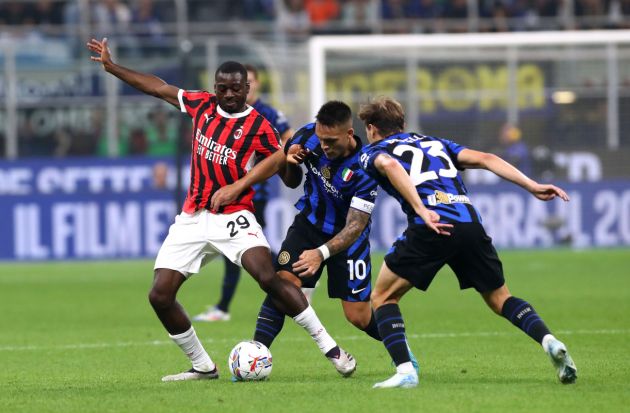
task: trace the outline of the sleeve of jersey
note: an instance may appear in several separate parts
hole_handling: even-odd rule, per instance
[[[446,149],[447,153],[453,162],[456,168],[460,170],[465,169],[457,162],[457,156],[462,150],[466,149],[466,147],[449,140],[441,139],[442,143]]]
[[[374,208],[377,194],[377,183],[362,171],[357,171],[360,179],[356,192],[351,201],[350,207],[366,213],[371,214]]]
[[[285,154],[287,154],[290,146],[296,144],[302,144],[304,132],[303,129],[301,129],[293,135],[293,137],[288,140],[284,145],[284,150]]]
[[[260,146],[257,151],[265,157],[269,156],[277,151],[282,147],[280,143],[280,138],[278,132],[270,124],[267,125],[260,137]]]
[[[197,114],[199,109],[204,106],[203,103],[207,102],[212,95],[205,91],[186,91],[181,88],[178,92],[178,99],[180,107],[180,111],[183,113],[188,113],[191,117],[195,118]]]
[[[380,175],[380,174],[374,165],[374,161],[378,154],[384,153],[384,150],[379,147],[372,147],[363,149],[359,159],[360,159],[360,165],[367,175],[371,177],[376,177]]]

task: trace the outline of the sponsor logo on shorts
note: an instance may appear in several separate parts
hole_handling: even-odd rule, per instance
[[[471,204],[470,199],[465,195],[460,195],[448,193],[436,190],[433,195],[429,195],[427,198],[429,205],[434,206],[441,204],[449,204],[460,203]]]
[[[288,263],[290,259],[290,254],[286,251],[282,251],[278,256],[278,262],[280,265],[284,265]]]
[[[352,291],[352,294],[357,294],[365,290],[368,287],[363,287],[365,288],[355,289],[353,287]]]

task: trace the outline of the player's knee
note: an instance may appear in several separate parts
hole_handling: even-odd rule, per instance
[[[154,309],[162,309],[167,308],[173,305],[175,298],[172,294],[154,287],[150,291],[148,297],[149,301],[151,305]]]
[[[273,293],[278,286],[280,280],[273,271],[268,271],[258,274],[256,279],[261,289],[267,293]]]

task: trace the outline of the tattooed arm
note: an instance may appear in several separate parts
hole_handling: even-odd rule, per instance
[[[366,227],[370,218],[370,214],[350,207],[344,228],[325,244],[331,256],[347,249],[355,242]],[[293,270],[302,277],[306,277],[314,275],[319,268],[324,259],[322,252],[319,249],[305,250],[300,256],[298,261],[293,264]]]

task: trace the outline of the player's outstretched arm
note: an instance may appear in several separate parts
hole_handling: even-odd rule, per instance
[[[565,191],[558,187],[548,184],[540,184],[528,177],[515,167],[498,156],[490,153],[482,152],[469,149],[464,149],[458,155],[457,159],[460,165],[466,168],[486,169],[507,180],[523,188],[540,200],[548,201],[558,197],[565,201],[569,201],[569,198]]]
[[[107,45],[108,40],[105,38],[101,41],[94,39],[87,43],[87,46],[90,51],[96,54],[96,56],[91,56],[91,60],[101,63],[104,70],[122,80],[138,90],[161,99],[179,108],[178,95],[179,88],[168,84],[158,77],[154,75],[137,72],[114,63],[111,57],[110,51]]]
[[[358,238],[368,224],[371,215],[350,207],[344,228],[331,239],[318,249],[306,250],[299,256],[299,260],[293,264],[293,270],[301,277],[306,277],[314,275],[319,268],[322,262],[327,258],[320,248],[324,248],[328,252],[328,256],[334,255],[349,248]]]
[[[383,154],[378,154],[374,161],[374,165],[381,175],[385,176],[391,182],[394,187],[412,207],[418,216],[420,216],[428,227],[437,233],[443,235],[450,235],[447,229],[451,228],[452,224],[439,223],[440,217],[436,212],[427,209],[422,202],[419,196],[416,188],[406,171],[399,162],[387,155]]]
[[[212,211],[217,211],[219,207],[230,203],[236,200],[239,195],[248,188],[255,184],[265,181],[278,172],[281,167],[286,163],[286,156],[282,150],[278,150],[270,156],[258,163],[244,176],[232,184],[224,186],[215,192],[212,197],[210,206]]]

